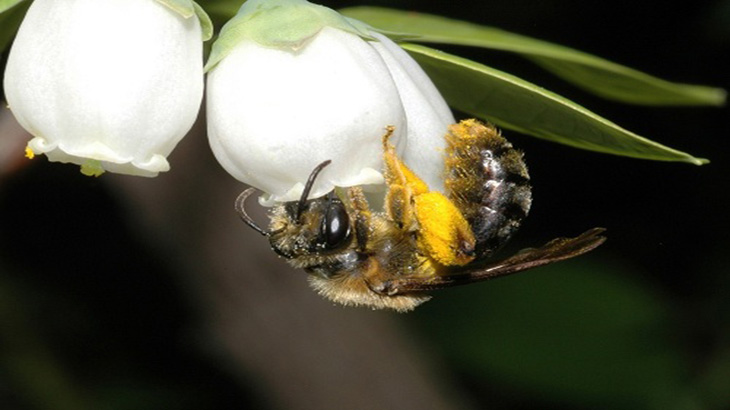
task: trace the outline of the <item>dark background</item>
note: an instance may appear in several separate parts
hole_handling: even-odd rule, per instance
[[[712,161],[704,166],[637,160],[576,150],[507,131],[504,135],[525,152],[534,187],[534,210],[511,245],[514,250],[597,226],[607,227],[608,243],[588,256],[498,281],[443,291],[415,312],[406,315],[334,306],[309,290],[303,273],[290,269],[269,251],[265,240],[238,221],[231,203],[243,187],[222,171],[208,150],[203,118],[169,158],[174,170],[153,180],[107,174],[97,179],[82,176],[74,166],[20,158],[27,137],[13,124],[6,109],[0,115],[0,257],[0,401],[2,409],[388,409],[730,409],[730,274],[728,114],[728,108],[668,108],[621,105],[588,95],[515,56],[493,51],[450,47],[451,52],[480,61],[546,87],[643,136]],[[699,1],[680,3],[492,0],[455,3],[392,0],[368,4],[418,10],[478,22],[580,49],[672,81],[729,87],[730,1]],[[336,8],[364,3],[331,1],[325,5]]]

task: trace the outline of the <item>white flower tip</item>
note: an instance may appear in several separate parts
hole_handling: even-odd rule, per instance
[[[298,182],[284,194],[282,195],[277,195],[268,193],[264,193],[258,198],[259,202],[262,206],[269,207],[275,206],[279,203],[284,202],[294,201],[298,200],[302,193],[304,188],[304,183]],[[310,195],[311,199],[317,197],[316,192],[315,195]]]
[[[103,143],[96,141],[81,148],[68,148],[58,144],[51,144],[41,137],[34,137],[28,144],[26,151],[26,157],[31,158],[39,154],[45,154],[51,162],[73,163],[80,165],[82,174],[90,176],[98,176],[105,172],[110,172],[136,176],[155,177],[161,172],[167,172],[170,168],[169,163],[164,155],[156,154],[145,160],[140,160],[130,157],[121,157]]]

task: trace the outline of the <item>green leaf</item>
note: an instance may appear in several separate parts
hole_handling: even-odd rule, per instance
[[[434,82],[451,106],[476,117],[485,118],[497,125],[551,141],[589,150],[637,158],[668,161],[680,161],[700,165],[708,161],[665,146],[628,131],[571,101],[517,77],[466,59],[423,46],[411,44],[401,44],[417,61]]]
[[[224,21],[226,21],[230,19],[237,14],[237,13],[241,5],[237,2],[233,2],[229,0],[217,0],[213,1],[205,1],[204,3],[205,9],[208,14]]]
[[[18,4],[26,0],[0,0],[0,14],[1,14],[12,8]]]
[[[30,1],[18,7],[14,7],[22,2],[24,0],[0,0],[0,52],[4,51],[8,45],[10,41],[15,35],[30,4]]]
[[[373,7],[356,7],[340,10],[347,16],[361,20],[379,29],[412,35],[418,39],[408,41],[474,46],[518,53],[558,76],[586,90],[603,97],[627,103],[653,105],[723,105],[726,98],[726,92],[722,89],[703,86],[673,83],[577,50],[495,28],[428,14]]]
[[[685,406],[694,399],[685,379],[689,364],[681,345],[669,336],[674,333],[671,305],[648,287],[629,278],[642,277],[641,273],[609,260],[596,261],[587,256],[578,260],[549,266],[513,277],[442,292],[408,318],[415,319],[425,340],[432,344],[429,350],[434,350],[462,373],[470,375],[472,380],[482,380],[496,391],[519,391],[521,395],[553,403],[554,408],[595,408],[598,402],[603,409],[674,410],[693,408]]]

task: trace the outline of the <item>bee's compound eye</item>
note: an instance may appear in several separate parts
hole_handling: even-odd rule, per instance
[[[332,201],[328,207],[323,221],[322,232],[324,236],[324,245],[326,249],[333,249],[339,247],[348,238],[350,231],[350,226],[348,214],[342,202],[338,201]]]

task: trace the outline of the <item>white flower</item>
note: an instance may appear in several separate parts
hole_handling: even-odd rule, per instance
[[[338,186],[382,184],[382,137],[388,124],[395,126],[395,134],[391,140],[408,165],[434,189],[442,190],[443,136],[454,119],[442,97],[417,63],[388,38],[371,31],[361,23],[347,19],[329,9],[300,0],[249,0],[223,30],[208,62],[207,107],[208,134],[213,152],[220,163],[235,178],[260,189],[267,194],[267,202],[298,200],[308,176],[317,165],[326,160],[333,161],[319,176],[310,197],[320,196]]]
[[[207,17],[193,1],[117,0],[34,0],[19,30],[8,59],[4,82],[6,97],[10,108],[21,125],[35,137],[28,144],[29,155],[45,153],[51,161],[69,162],[82,165],[82,172],[96,174],[107,171],[136,175],[153,176],[170,168],[166,157],[191,127],[198,113],[203,94],[202,39],[201,19],[206,22]]]

